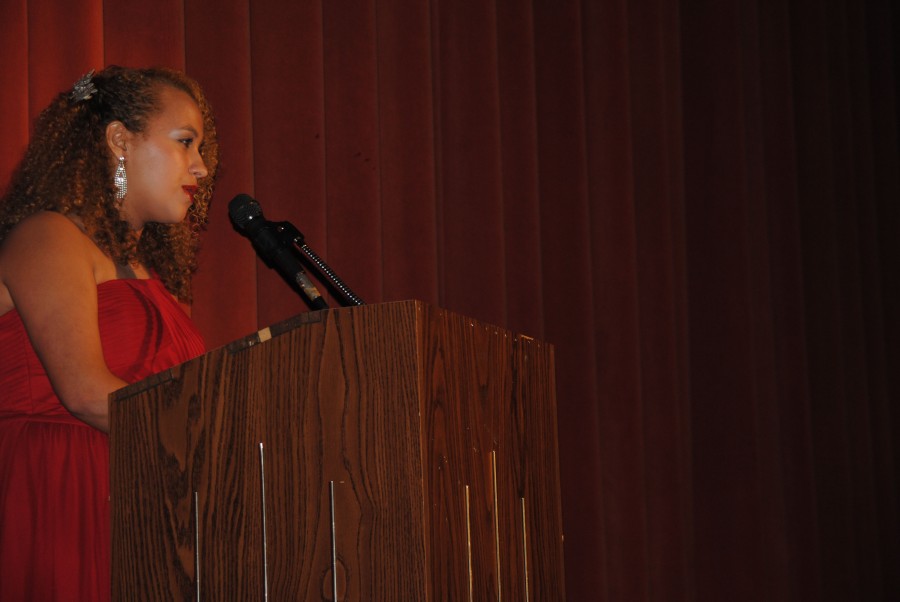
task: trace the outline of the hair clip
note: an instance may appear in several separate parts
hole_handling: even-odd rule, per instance
[[[91,70],[79,79],[74,85],[70,97],[76,103],[90,99],[98,91],[92,80],[94,70]]]

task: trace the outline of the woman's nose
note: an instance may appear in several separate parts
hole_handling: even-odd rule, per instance
[[[191,167],[190,172],[195,178],[200,179],[206,177],[208,171],[204,161],[203,160],[201,155],[197,152],[196,158]]]

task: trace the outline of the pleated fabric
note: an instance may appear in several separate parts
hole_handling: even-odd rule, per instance
[[[16,309],[0,316],[0,599],[6,602],[23,601],[83,602],[108,600],[110,584],[109,448],[107,435],[73,417],[58,400]],[[101,339],[105,358],[112,372],[126,381],[134,382],[205,352],[203,339],[186,314],[158,280],[114,280],[98,285],[98,305]]]

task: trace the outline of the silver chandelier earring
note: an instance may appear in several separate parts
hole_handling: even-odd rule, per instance
[[[125,168],[125,160],[124,156],[118,156],[118,163],[114,175],[114,184],[116,188],[116,199],[122,199],[126,196],[127,190],[127,176]]]

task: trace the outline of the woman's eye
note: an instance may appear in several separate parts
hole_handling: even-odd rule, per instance
[[[193,143],[194,139],[192,138],[184,138],[179,140],[179,142],[183,144],[186,148],[190,148]]]

